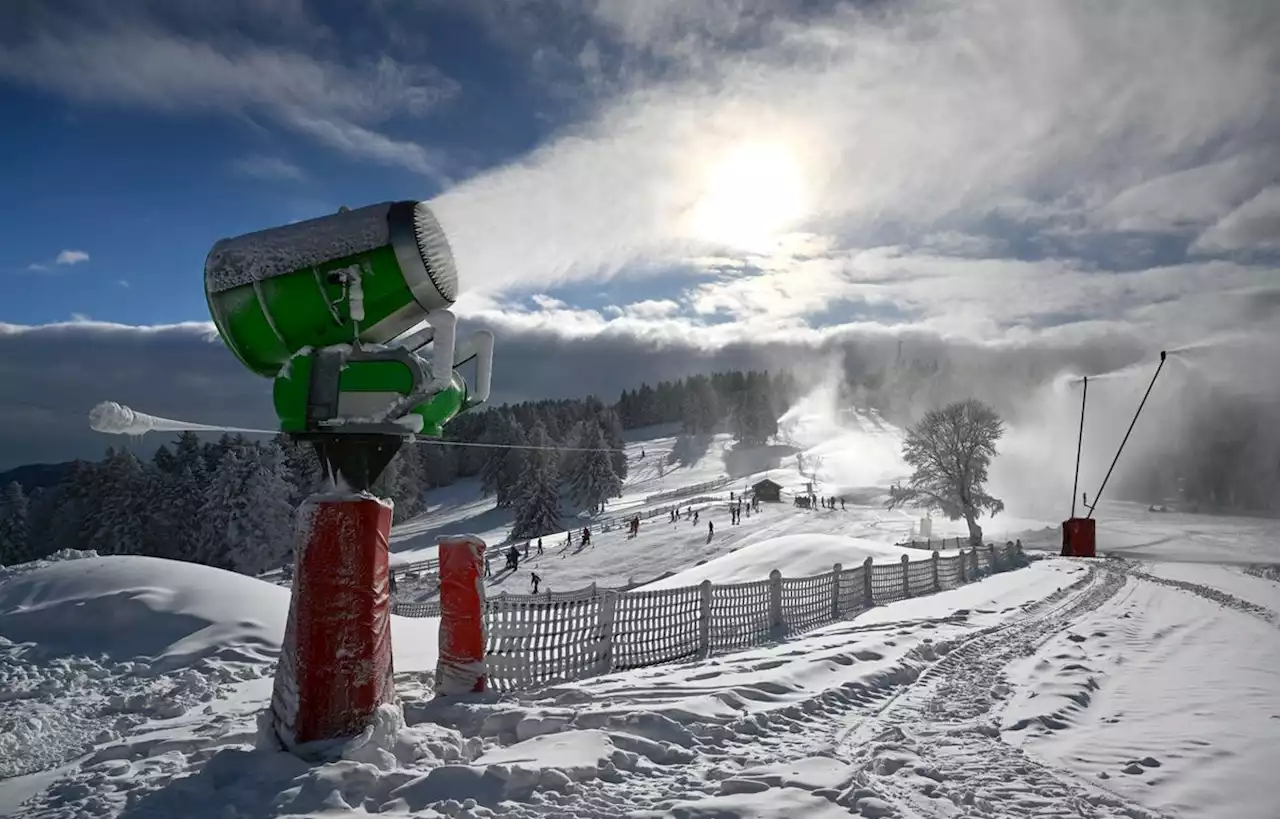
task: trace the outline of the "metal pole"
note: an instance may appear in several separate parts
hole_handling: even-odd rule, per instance
[[[1150,394],[1156,380],[1162,369],[1165,362],[1167,353],[1163,350],[1160,354],[1160,363],[1148,387],[1122,442],[1104,479],[1095,496],[1094,502],[1089,507],[1089,513],[1086,517],[1091,518],[1094,511],[1123,449]]]
[[[1084,375],[1083,382],[1083,388],[1079,431],[1075,475],[1073,484],[1072,499],[1071,518],[1075,519],[1076,507],[1076,499],[1078,496],[1078,484],[1081,458],[1083,434],[1085,415],[1085,410],[1087,399],[1088,378]]]

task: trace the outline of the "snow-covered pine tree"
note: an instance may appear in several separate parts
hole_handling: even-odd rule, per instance
[[[419,467],[425,489],[436,488],[453,484],[457,477],[457,468],[456,449],[441,443],[432,442],[419,445],[413,450],[419,460]]]
[[[748,373],[742,389],[738,394],[733,419],[733,429],[735,440],[749,446],[763,446],[777,431],[777,415],[771,401],[767,374]]]
[[[603,408],[599,414],[599,423],[602,433],[603,446],[615,450],[609,454],[614,474],[620,481],[626,479],[628,472],[628,466],[622,423],[616,411],[610,408]]]
[[[528,460],[529,451],[502,447],[528,445],[528,439],[519,424],[511,413],[505,410],[491,412],[490,426],[482,440],[487,443],[501,445],[492,449],[481,470],[482,490],[486,495],[494,494],[498,508],[511,506],[519,497],[518,488]]]
[[[288,502],[292,489],[283,454],[278,446],[269,444],[265,446],[248,445],[224,448],[217,469],[208,486],[202,511],[203,524],[198,552],[200,562],[253,575],[283,563],[292,549],[294,507]]]
[[[12,565],[30,560],[32,551],[27,498],[21,485],[14,481],[6,485],[0,493],[0,565]]]
[[[290,500],[295,507],[320,488],[322,473],[320,459],[311,443],[297,441],[285,435],[278,435],[274,440],[283,453],[287,469],[287,473],[292,489]]]
[[[108,449],[108,455],[95,471],[96,477],[87,500],[84,542],[75,548],[91,549],[105,555],[136,554],[142,550],[146,539],[146,527],[149,523],[148,496],[149,484],[140,461],[129,451]]]
[[[513,538],[533,538],[553,533],[562,530],[561,519],[559,478],[556,467],[556,453],[549,448],[554,444],[542,424],[537,422],[530,434],[529,441],[532,446],[548,448],[529,452],[525,469],[520,480],[520,491],[512,533]]]
[[[589,421],[583,425],[582,435],[578,440],[577,446],[589,451],[576,452],[572,464],[572,469],[567,476],[571,495],[575,503],[594,514],[598,513],[608,499],[621,496],[622,482],[614,471],[611,453],[604,451],[605,441],[603,432],[599,424]]]

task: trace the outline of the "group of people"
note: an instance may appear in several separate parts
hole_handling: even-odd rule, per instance
[[[699,511],[690,506],[686,508],[683,516],[685,520],[689,520],[695,524],[699,523]],[[681,517],[679,506],[672,508],[669,514],[669,518],[670,522],[675,523],[679,521]]]
[[[844,498],[840,497],[819,497],[811,495],[797,495],[795,498],[795,505],[800,508],[805,509],[813,509],[821,507],[835,511],[837,503],[842,511],[846,508]]]

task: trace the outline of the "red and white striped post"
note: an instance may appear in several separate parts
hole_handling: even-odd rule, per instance
[[[357,736],[370,722],[379,706],[395,701],[391,639],[391,604],[388,574],[388,544],[392,515],[392,505],[367,495],[338,499],[318,495],[305,501],[299,511],[298,538],[292,599],[281,657],[276,671],[271,716],[276,737],[287,750],[299,751],[309,743]]]
[[[438,662],[435,687],[437,694],[445,696],[484,692],[487,681],[487,670],[485,662],[485,629],[483,615],[485,596],[483,581],[483,569],[486,544],[476,535],[439,536],[438,545],[441,613]]]

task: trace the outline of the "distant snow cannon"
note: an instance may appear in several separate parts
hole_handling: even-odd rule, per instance
[[[210,312],[224,342],[243,364],[257,374],[274,379],[273,400],[282,431],[315,442],[329,468],[355,488],[367,489],[406,438],[414,434],[438,437],[454,416],[488,400],[494,336],[479,330],[461,345],[456,343],[456,317],[448,310],[459,294],[459,276],[444,232],[426,203],[397,200],[218,241],[210,251],[205,264],[205,288]],[[477,365],[473,388],[456,369],[473,359]]]
[[[1127,430],[1100,487],[1094,495],[1093,503],[1088,505],[1088,514],[1082,518],[1076,516],[1076,505],[1089,377],[1082,377],[1082,395],[1075,478],[1073,483],[1071,517],[1062,523],[1063,539],[1060,555],[1066,557],[1096,557],[1096,524],[1093,513],[1112,473],[1160,374],[1167,358],[1167,351],[1161,351],[1159,364]]]

